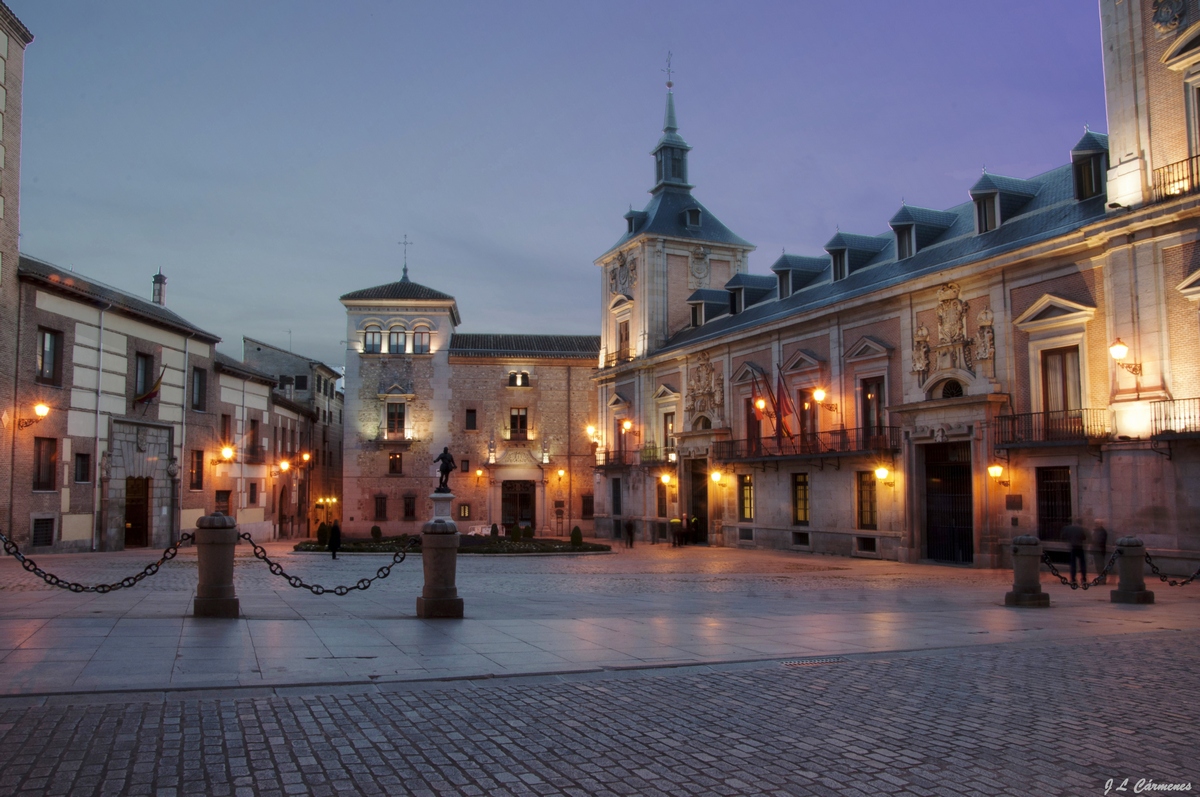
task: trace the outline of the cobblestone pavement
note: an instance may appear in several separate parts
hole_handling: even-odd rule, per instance
[[[1199,641],[1194,633],[1165,631],[1105,639],[1023,643],[907,653],[855,654],[833,662],[794,667],[778,662],[511,679],[209,693],[170,692],[149,694],[0,698],[0,793],[18,795],[674,795],[1114,795],[1146,793],[1145,784],[1189,784],[1187,794],[1200,790],[1195,705],[1200,704]]]

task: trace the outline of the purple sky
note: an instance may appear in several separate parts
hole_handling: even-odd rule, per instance
[[[152,273],[163,268],[171,309],[225,339],[221,350],[239,357],[242,334],[287,346],[339,366],[343,361],[345,321],[340,294],[399,279],[404,234],[408,234],[411,279],[457,296],[465,332],[598,333],[599,279],[592,261],[621,236],[626,209],[646,204],[663,112],[665,54],[672,51],[680,132],[693,148],[688,172],[698,198],[736,233],[757,245],[750,271],[764,274],[781,251],[816,255],[835,230],[879,234],[902,201],[941,209],[962,202],[981,170],[1025,178],[1066,162],[1085,125],[1106,130],[1097,0],[781,2],[314,2],[190,3],[6,0],[37,37],[26,53],[22,169],[22,251],[149,298]]]

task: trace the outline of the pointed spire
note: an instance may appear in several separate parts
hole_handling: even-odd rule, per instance
[[[676,114],[673,93],[669,88],[667,96],[663,133],[676,133],[678,129],[678,125],[676,119]]]
[[[650,193],[656,193],[667,186],[687,190],[691,188],[687,181],[687,152],[691,149],[679,134],[674,100],[671,62],[672,54],[668,52],[667,67],[663,71],[667,73],[667,91],[664,119],[663,133],[652,153],[656,160],[656,184]]]

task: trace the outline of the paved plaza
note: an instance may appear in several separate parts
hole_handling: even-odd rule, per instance
[[[1076,795],[1133,794],[1138,785],[1191,784],[1200,793],[1200,671],[1200,583],[1176,589],[1148,581],[1159,597],[1153,606],[1111,605],[1107,588],[1073,592],[1043,578],[1054,602],[1048,610],[1003,607],[1011,573],[761,551],[639,545],[613,554],[545,557],[460,556],[458,583],[468,616],[462,620],[417,620],[413,608],[423,580],[417,556],[365,592],[339,597],[292,589],[240,546],[235,575],[244,616],[239,620],[191,619],[197,564],[190,550],[132,589],[105,595],[79,595],[41,585],[9,558],[0,564],[0,794],[339,794],[749,794]],[[328,587],[370,576],[389,556],[306,556],[272,544],[270,553],[291,572]],[[38,563],[63,578],[112,583],[155,557],[145,552],[43,557]]]

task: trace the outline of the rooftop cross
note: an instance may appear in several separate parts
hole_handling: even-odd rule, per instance
[[[405,234],[403,240],[398,244],[404,247],[403,274],[402,281],[408,281],[407,256],[407,248],[414,243],[407,240],[407,234]]]
[[[666,68],[662,70],[667,74],[667,81],[666,85],[668,89],[673,89],[673,82],[671,78],[673,71],[671,67],[672,54],[669,50],[666,60]]]

